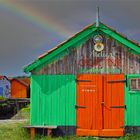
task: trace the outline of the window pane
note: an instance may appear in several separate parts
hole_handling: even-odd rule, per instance
[[[130,90],[140,90],[140,78],[136,78],[134,79],[130,79]]]
[[[136,79],[131,79],[130,86],[130,90],[136,90],[137,88],[136,87],[137,83],[136,85]]]
[[[138,88],[140,91],[140,79],[138,79]]]

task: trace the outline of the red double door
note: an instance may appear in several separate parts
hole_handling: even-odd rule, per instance
[[[124,134],[124,111],[125,107],[124,102],[124,76],[123,74],[109,75],[101,75],[85,74],[81,74],[77,76],[77,103],[76,107],[77,111],[77,127],[76,134],[80,136],[123,136]]]

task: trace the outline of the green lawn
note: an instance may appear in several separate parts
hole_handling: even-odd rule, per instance
[[[0,123],[0,140],[30,140],[29,133],[28,135],[27,131],[22,128],[22,127],[25,123],[26,122],[15,123],[9,122],[11,123],[7,122],[9,123]],[[140,140],[140,136],[129,136],[121,138],[101,138],[85,137],[63,137],[65,138],[60,137],[54,138],[43,137],[39,136],[41,137],[36,137],[35,140]]]
[[[26,131],[22,128],[23,123],[7,123],[3,124],[4,123],[0,124],[0,140],[29,140],[29,136]]]
[[[30,108],[29,110],[29,105],[25,108],[24,108],[19,112],[12,118],[14,120],[9,122],[4,122],[4,123],[0,121],[0,140],[30,140],[30,137],[28,133],[25,129],[22,128],[23,125],[24,127],[24,125],[29,123],[29,112]],[[140,140],[140,136],[134,136],[130,135],[132,136],[128,136],[121,138],[101,138],[85,137],[62,137],[64,138],[60,137],[53,138],[43,137],[39,136],[34,139],[35,140]],[[17,119],[24,119],[28,121],[26,122],[20,122],[14,121]]]

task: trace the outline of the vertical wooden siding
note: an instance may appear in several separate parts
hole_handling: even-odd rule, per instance
[[[118,74],[120,75],[108,75],[105,77],[104,78],[104,109],[104,129],[117,129],[122,127],[123,125],[124,127],[124,108],[112,108],[115,106],[124,106],[124,82],[115,82],[118,81],[123,81],[124,79],[124,75],[122,74]]]
[[[122,74],[98,75],[97,73],[96,75],[90,74],[78,74],[77,78],[79,82],[77,82],[77,132],[76,130],[77,135],[84,136],[123,136],[124,134],[124,129],[122,128],[124,125],[124,83],[122,82],[124,79],[124,75]]]
[[[77,82],[77,106],[80,106],[78,107],[77,108],[77,125],[79,129],[81,129],[80,128],[89,130],[92,129],[97,130],[102,129],[102,108],[101,104],[102,100],[102,90],[103,92],[102,85],[102,77],[101,75],[83,74],[79,74],[77,77],[77,79],[79,82]],[[85,80],[85,82],[80,82],[80,81],[84,80],[83,81]],[[86,82],[86,80],[89,80],[89,82]]]
[[[73,75],[37,75],[39,76],[32,75],[31,82],[31,125],[47,125],[66,126],[75,126],[76,124],[76,114],[75,110],[76,98],[76,87],[75,76]]]
[[[104,61],[104,58],[100,58],[99,63],[99,65],[96,65],[97,61],[97,56],[90,54],[93,52],[94,48],[94,43],[93,38],[91,38],[87,41],[76,48],[72,48],[71,50],[68,50],[68,54],[67,54],[56,61],[55,61],[52,63],[45,65],[38,71],[35,70],[31,72],[34,74],[75,74],[80,73],[81,66],[79,66],[79,63],[81,59],[84,59],[86,62],[86,59],[90,60],[90,62],[91,66],[86,64],[81,68],[88,70],[81,73],[123,73],[127,74],[127,73],[131,74],[136,73],[140,73],[140,56],[130,53],[131,50],[126,49],[123,45],[117,42],[111,38],[107,37],[104,34],[104,40],[103,45],[104,43],[105,48],[103,51],[104,54],[108,56],[111,52],[113,54],[114,60],[120,60],[119,65],[120,66],[114,66],[116,65],[110,66],[109,67],[109,62]],[[105,69],[104,72],[99,72],[92,70],[92,68],[96,69],[103,68]],[[120,71],[116,72],[117,71],[114,72],[108,71],[108,68],[113,69],[120,69]]]
[[[140,78],[140,74],[129,74],[131,75],[127,75],[127,79],[128,83],[129,84],[125,85],[125,102],[127,109],[126,107],[125,114],[125,126],[140,126],[140,90],[130,90],[130,81],[131,79]]]

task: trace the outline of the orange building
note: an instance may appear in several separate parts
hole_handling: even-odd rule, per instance
[[[29,98],[30,94],[29,96],[30,93],[29,88],[30,90],[29,86],[30,88],[30,79],[28,78],[18,78],[20,79],[16,78],[13,78],[11,81],[11,98]]]

